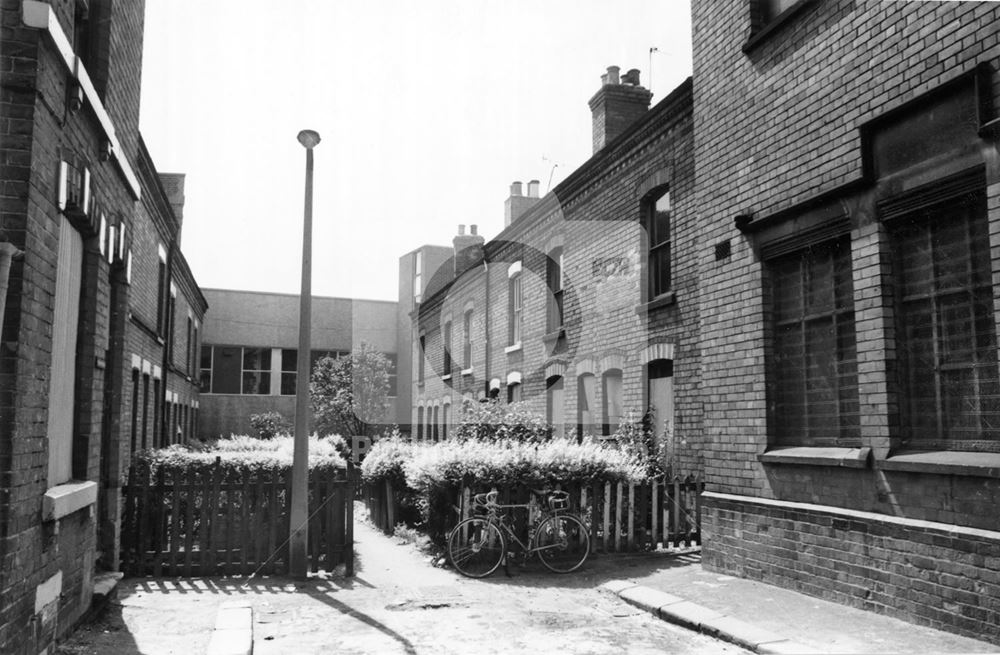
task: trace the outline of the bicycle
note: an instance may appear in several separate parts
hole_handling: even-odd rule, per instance
[[[526,543],[519,538],[510,524],[507,514],[500,510],[530,509],[532,504],[499,504],[497,500],[498,492],[494,490],[487,493],[474,495],[474,508],[485,512],[485,516],[473,516],[460,521],[448,535],[448,550],[449,560],[458,572],[468,577],[482,578],[492,574],[509,555],[508,545],[513,542],[520,547],[525,557],[536,553],[546,568],[557,573],[569,573],[579,568],[588,557],[590,550],[589,530],[579,517],[562,512],[569,507],[569,494],[564,491],[552,492],[547,498],[547,509],[543,509],[543,517],[537,522]],[[540,496],[546,492],[531,491]]]

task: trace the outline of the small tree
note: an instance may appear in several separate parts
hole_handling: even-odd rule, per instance
[[[386,356],[363,341],[359,348],[348,356],[339,358],[325,357],[319,360],[313,369],[310,387],[311,402],[316,432],[321,435],[339,434],[348,437],[355,435],[373,436],[385,417],[388,407],[390,361]]]
[[[251,414],[249,420],[251,427],[257,432],[259,437],[263,439],[270,439],[276,436],[287,436],[292,434],[293,427],[291,422],[280,413],[275,411],[262,413]]]

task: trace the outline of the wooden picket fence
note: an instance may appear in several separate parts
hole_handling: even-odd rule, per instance
[[[570,493],[571,511],[585,518],[590,528],[593,552],[608,553],[691,547],[701,545],[701,495],[705,484],[699,477],[659,478],[635,484],[616,483],[570,484],[556,486]],[[385,481],[364,485],[363,496],[372,522],[385,533],[391,534],[398,520],[399,510],[391,483]],[[472,495],[490,490],[470,481],[455,491],[453,506],[453,524],[473,513]],[[527,503],[531,496],[526,485],[503,485],[498,487],[500,502],[504,504]],[[524,511],[514,517],[523,521]]]
[[[214,467],[200,470],[169,471],[159,467],[151,476],[148,465],[133,465],[125,488],[121,556],[122,570],[129,576],[190,576],[272,574],[287,574],[291,487],[291,470],[242,473],[222,467],[218,458]],[[342,470],[310,471],[309,490],[308,563],[311,571],[330,570],[344,563],[347,575],[353,575],[353,479]]]

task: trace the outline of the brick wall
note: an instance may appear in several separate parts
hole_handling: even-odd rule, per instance
[[[700,317],[706,473],[709,491],[735,494],[747,500],[707,509],[705,560],[708,566],[732,568],[726,558],[745,560],[737,572],[864,606],[872,600],[855,596],[858,588],[891,600],[876,569],[896,565],[907,548],[922,549],[937,529],[922,520],[992,532],[1000,528],[996,513],[986,509],[1000,500],[996,474],[959,468],[896,470],[889,461],[905,449],[900,436],[893,303],[891,292],[891,245],[877,205],[896,182],[880,179],[865,162],[860,128],[915,99],[921,99],[982,63],[991,67],[983,95],[996,103],[1000,89],[1000,7],[991,3],[882,3],[865,0],[832,0],[802,3],[786,22],[751,42],[750,2],[696,0],[693,4],[695,153],[698,222],[704,244],[730,239],[731,258],[716,263],[707,248],[700,255]],[[777,446],[769,426],[766,368],[771,333],[768,325],[767,270],[761,255],[763,227],[736,228],[736,216],[783,225],[793,235],[797,218],[809,219],[815,207],[836,207],[849,218],[857,350],[861,445],[873,456],[857,468],[839,467],[836,462],[762,463],[758,456]],[[894,552],[876,551],[882,559],[855,571],[856,562],[823,549],[830,563],[803,570],[795,529],[778,529],[779,519],[799,520],[806,532],[817,518],[759,510],[758,498],[867,512],[836,535],[859,549],[882,514],[916,522],[905,531],[894,533]],[[952,603],[949,595],[963,595],[965,582],[922,569],[904,568],[895,584],[903,591],[890,612],[915,621],[968,632],[977,620],[984,628],[987,615]],[[996,196],[996,139],[985,133],[976,157],[986,170],[988,198]],[[993,254],[994,296],[998,290],[997,205],[988,208]],[[994,575],[998,560],[970,561],[968,570]],[[957,535],[934,555],[943,559],[963,550]],[[982,533],[983,548],[994,548],[996,532]],[[947,591],[922,589],[931,578]]]
[[[702,556],[704,565],[715,570],[784,586],[810,595],[972,637],[1000,643],[1000,533],[849,510],[832,510],[829,506],[779,501],[760,502],[737,496],[710,494],[705,499],[704,530],[710,534]]]

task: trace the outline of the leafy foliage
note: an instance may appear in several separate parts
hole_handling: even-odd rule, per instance
[[[395,436],[377,441],[366,455],[360,467],[362,478],[367,481],[378,481],[388,479],[394,483],[405,484],[405,476],[403,465],[412,456],[415,445],[401,438],[397,432]]]
[[[620,424],[612,438],[622,452],[626,453],[642,466],[645,477],[649,478],[664,474],[669,466],[666,439],[657,439],[654,428],[655,422],[654,410],[651,408],[637,421],[635,414],[630,411]]]
[[[292,422],[277,411],[272,411],[263,413],[251,414],[249,418],[250,425],[257,433],[261,439],[270,439],[276,436],[287,436],[292,434],[293,428]]]
[[[149,466],[151,470],[162,468],[172,472],[181,472],[188,470],[206,471],[214,467],[218,458],[220,467],[225,471],[253,472],[286,470],[292,467],[294,441],[292,437],[278,437],[270,439],[259,439],[246,436],[235,436],[201,446],[197,449],[178,444],[162,449],[141,451],[136,457],[138,463]],[[313,436],[309,444],[309,466],[310,470],[339,469],[347,468],[341,453],[344,441],[339,438],[318,438]]]
[[[313,369],[310,390],[315,429],[321,435],[337,434],[346,435],[374,435],[378,425],[386,415],[388,404],[390,362],[387,357],[369,344],[362,342],[359,348],[348,356],[338,358],[326,357],[319,360]]]
[[[454,435],[457,440],[479,440],[483,441],[506,440],[519,442],[538,443],[547,441],[551,438],[553,430],[541,416],[529,410],[525,403],[503,403],[495,399],[491,399],[485,402],[466,403],[463,409],[461,424],[454,430]]]

